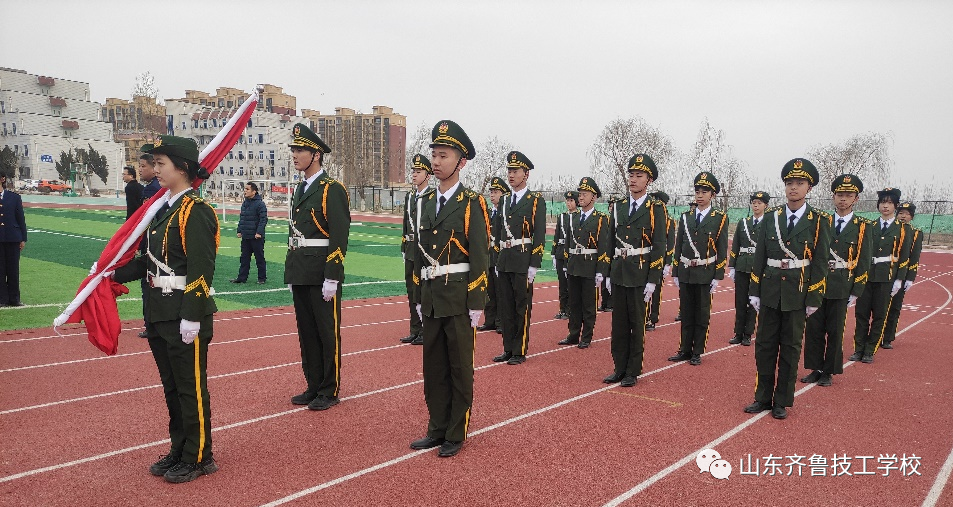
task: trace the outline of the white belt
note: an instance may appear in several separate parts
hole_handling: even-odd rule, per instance
[[[424,267],[421,270],[421,274],[420,278],[423,280],[428,280],[453,273],[465,273],[470,271],[470,263],[457,263],[455,264],[443,265]]]
[[[680,260],[683,265],[694,267],[699,266],[706,266],[711,264],[715,262],[717,256],[712,256],[708,258],[704,259],[689,259],[681,255]]]
[[[162,294],[171,294],[173,289],[184,290],[186,285],[186,276],[154,276],[150,275],[149,278],[150,287],[162,289]]]
[[[891,256],[886,256],[882,257],[872,257],[872,262],[873,264],[877,264],[886,262],[890,262],[894,260],[896,260]]]
[[[561,240],[557,240],[557,244],[562,245],[566,244],[565,243],[565,239],[559,239]]]
[[[598,249],[591,249],[580,247],[575,247],[568,250],[570,254],[578,255],[583,254],[596,254]]]
[[[289,248],[293,249],[305,247],[314,247],[329,246],[329,239],[325,238],[321,239],[308,239],[295,236],[291,236],[289,239]]]
[[[740,247],[739,249],[740,253],[753,254],[755,253],[756,249],[756,247]]]
[[[767,265],[773,267],[783,269],[798,269],[810,265],[810,259],[783,259],[779,260],[775,259],[767,259]]]
[[[522,238],[520,239],[514,239],[500,242],[500,248],[509,248],[525,244],[532,244],[532,238]]]
[[[414,241],[415,239],[415,235],[413,234],[407,234],[409,235],[404,235],[404,239],[407,241]]]
[[[620,257],[625,258],[629,256],[632,256],[648,254],[652,249],[652,246],[640,248],[614,248],[614,257]]]
[[[849,267],[848,262],[843,260],[829,260],[828,262],[830,270],[839,269],[844,269]]]

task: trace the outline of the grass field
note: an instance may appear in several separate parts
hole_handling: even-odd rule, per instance
[[[21,292],[26,308],[0,308],[0,331],[49,326],[72,299],[93,262],[97,260],[106,242],[125,220],[125,212],[121,210],[42,208],[26,208],[26,218],[29,229],[29,240],[21,258]],[[287,244],[287,226],[285,220],[270,219],[266,232],[265,256],[268,264],[268,281],[265,285],[228,283],[238,274],[240,241],[235,235],[236,217],[229,216],[229,222],[222,224],[222,237],[213,285],[217,293],[215,298],[220,311],[291,305],[291,296],[284,283],[284,256]],[[364,221],[359,225],[352,225],[345,267],[346,275],[343,295],[345,299],[356,299],[404,294],[403,266],[399,249],[401,234],[400,224]],[[120,317],[125,320],[141,317],[140,288],[138,283],[129,283],[129,294],[119,298]],[[552,271],[539,273],[539,281],[553,280]],[[255,281],[255,266],[252,260],[250,280]],[[547,254],[542,268],[551,267]]]

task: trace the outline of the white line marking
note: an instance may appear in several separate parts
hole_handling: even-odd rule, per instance
[[[753,416],[737,426],[674,463],[627,491],[606,503],[602,507],[614,507],[619,505],[645,490],[657,482],[688,463],[693,461],[701,450],[714,448],[767,415],[769,411],[765,411]],[[897,333],[898,336],[933,316],[947,306],[953,299],[953,294],[945,287],[934,281],[938,285],[946,291],[948,295],[947,301],[939,308],[932,313],[916,321]],[[816,386],[816,384],[811,384],[800,389],[795,393],[796,397]],[[849,361],[843,365],[845,369],[853,364],[853,361]],[[949,461],[953,461],[953,452],[951,454]],[[922,281],[931,281],[931,278]],[[938,486],[934,483],[934,489]],[[940,485],[940,490],[944,487]],[[950,477],[948,473],[946,478]]]

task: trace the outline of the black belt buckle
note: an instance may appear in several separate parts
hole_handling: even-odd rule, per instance
[[[829,260],[828,262],[831,273],[832,272],[835,270],[836,261],[834,260]]]
[[[697,267],[698,265],[698,259],[691,259],[690,262],[690,266],[693,267]]]
[[[790,265],[790,261],[788,259],[784,259],[782,260],[781,261],[781,269],[789,269]]]

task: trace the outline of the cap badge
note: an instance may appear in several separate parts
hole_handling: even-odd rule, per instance
[[[795,160],[793,167],[795,169],[801,169],[803,166],[803,162],[800,160]]]
[[[446,134],[449,128],[448,124],[446,123],[441,123],[438,128],[439,133],[442,134]]]
[[[162,144],[162,138],[160,137],[154,141],[153,148],[157,148],[161,146]]]

